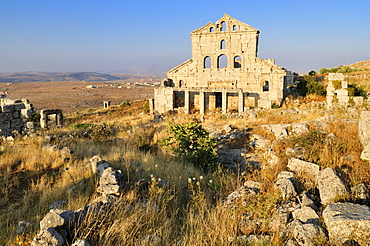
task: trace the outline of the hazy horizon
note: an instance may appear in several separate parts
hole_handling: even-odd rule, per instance
[[[163,75],[172,68],[191,58],[190,32],[203,26],[209,22],[215,22],[225,13],[260,30],[259,48],[258,57],[265,59],[276,59],[276,64],[294,72],[304,73],[313,70],[318,70],[322,67],[330,68],[370,59],[370,51],[368,42],[370,34],[367,30],[370,23],[370,2],[363,0],[350,2],[346,1],[281,1],[264,0],[258,1],[235,1],[231,2],[206,0],[201,2],[192,0],[182,2],[166,1],[121,1],[117,0],[105,1],[92,0],[70,1],[48,1],[44,0],[32,1],[19,0],[7,1],[0,1],[2,6],[0,10],[0,73],[7,73],[33,71],[48,72],[93,72],[113,74]]]

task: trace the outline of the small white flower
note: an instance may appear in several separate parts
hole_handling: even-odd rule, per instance
[[[209,183],[212,184],[213,182],[213,180],[209,180]]]
[[[199,178],[200,180],[204,180],[202,179],[205,177],[201,176]]]
[[[161,180],[161,178],[158,178],[158,182],[162,181]]]
[[[152,174],[149,176],[152,178],[155,176]]]
[[[234,238],[232,237],[228,237],[228,241],[231,242],[235,241],[234,240]]]
[[[158,165],[156,163],[155,168],[158,168]]]
[[[190,178],[188,178],[188,182],[191,183],[192,181],[192,179]]]
[[[192,178],[195,182],[196,178],[195,177]]]
[[[198,187],[199,185],[200,187],[200,182],[199,181],[196,183]]]

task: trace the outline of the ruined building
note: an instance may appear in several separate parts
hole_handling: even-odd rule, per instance
[[[192,58],[188,60],[167,72],[167,79],[154,92],[154,111],[161,113],[178,108],[182,108],[186,114],[197,111],[201,114],[220,108],[223,113],[230,112],[237,112],[241,114],[249,107],[256,107],[269,108],[274,104],[280,105],[285,95],[287,85],[292,84],[294,77],[291,72],[275,64],[275,59],[261,59],[257,57],[259,32],[260,31],[225,14],[215,24],[211,22],[191,33],[192,49]]]

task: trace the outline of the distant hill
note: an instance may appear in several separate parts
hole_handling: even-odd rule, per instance
[[[151,78],[155,79],[158,78],[153,76],[137,75],[126,75],[118,74],[116,75],[99,73],[89,72],[64,73],[58,73],[36,72],[19,72],[17,73],[0,73],[0,83],[10,83],[33,82],[40,82],[63,81],[105,81],[126,80],[131,78],[140,79],[146,79]]]
[[[349,65],[349,67],[357,69],[365,70],[366,69],[370,69],[370,60],[366,60],[368,61],[362,61]]]

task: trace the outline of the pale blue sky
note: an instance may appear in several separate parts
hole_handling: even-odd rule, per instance
[[[93,72],[147,74],[162,74],[191,57],[190,32],[204,25],[210,21],[215,22],[225,13],[261,31],[258,57],[276,59],[276,64],[296,72],[307,72],[312,69],[317,70],[323,67],[333,67],[370,59],[370,0],[337,1],[331,0],[281,0],[236,0],[232,1],[188,0],[183,1],[167,0],[0,0],[0,72],[40,71],[51,72]]]

